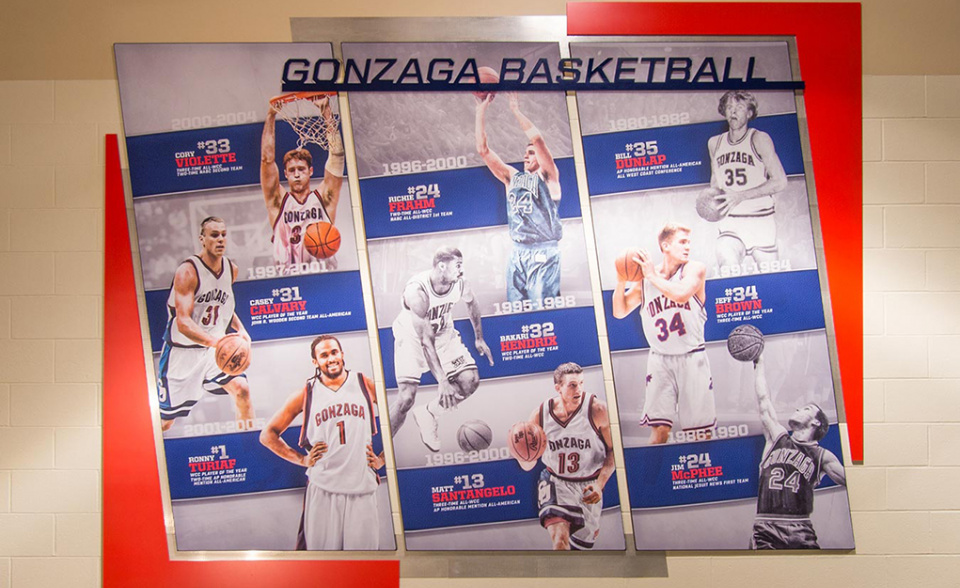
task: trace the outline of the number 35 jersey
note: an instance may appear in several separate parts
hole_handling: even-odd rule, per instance
[[[303,412],[305,421],[301,430],[300,445],[307,451],[319,441],[327,444],[327,452],[306,472],[310,482],[328,492],[347,494],[364,494],[375,491],[379,481],[376,472],[368,465],[366,449],[376,431],[376,425],[371,398],[373,391],[367,389],[360,373],[348,372],[345,380],[337,390],[330,389],[322,381],[319,373],[306,382]]]
[[[223,256],[220,274],[216,273],[197,256],[193,256],[184,261],[181,265],[188,264],[192,265],[197,275],[197,288],[194,294],[194,305],[191,317],[200,328],[213,337],[218,338],[224,336],[235,312],[235,301],[232,288],[233,282],[232,263]],[[201,347],[178,330],[176,318],[176,295],[172,286],[167,302],[168,314],[167,332],[164,340],[176,347]]]
[[[656,352],[665,355],[681,355],[704,348],[704,326],[708,315],[703,304],[695,295],[682,304],[677,303],[667,297],[648,280],[644,279],[642,283],[643,291],[643,302],[639,310],[644,335],[651,349]],[[682,278],[686,263],[667,279],[671,282],[679,282]]]

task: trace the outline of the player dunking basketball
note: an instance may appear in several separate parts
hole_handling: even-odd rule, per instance
[[[810,519],[813,508],[814,491],[824,474],[838,484],[845,485],[845,470],[836,455],[819,445],[819,441],[828,433],[829,425],[826,414],[815,404],[809,404],[796,410],[788,422],[790,433],[778,420],[768,388],[761,356],[754,362],[755,384],[760,416],[765,439],[765,445],[759,468],[759,495],[751,545],[755,549],[818,549],[817,537]]]
[[[708,143],[711,165],[711,183],[702,193],[712,196],[723,218],[719,222],[719,235],[716,246],[717,257],[719,266],[739,265],[749,254],[757,263],[776,260],[778,256],[774,201],[773,195],[787,188],[787,177],[768,133],[748,127],[758,115],[757,99],[749,92],[730,90],[720,98],[718,110],[728,123],[728,132],[710,138]]]
[[[229,376],[217,366],[215,347],[230,327],[249,341],[249,336],[235,312],[233,285],[239,268],[225,256],[227,230],[224,221],[217,217],[209,217],[200,222],[201,253],[181,262],[176,271],[167,303],[168,319],[159,363],[158,392],[163,432],[169,430],[176,418],[186,416],[203,395],[204,391],[214,394],[228,394],[234,398],[238,428],[244,429],[251,425],[254,415],[246,375]]]
[[[706,268],[702,263],[690,260],[690,228],[670,223],[659,232],[658,241],[663,257],[662,264],[655,266],[649,254],[641,249],[635,261],[642,267],[643,279],[627,292],[625,278],[619,275],[612,297],[613,316],[622,320],[639,307],[644,335],[650,347],[646,380],[646,393],[641,424],[651,426],[650,444],[665,443],[674,424],[674,418],[678,415],[684,431],[703,431],[701,438],[709,438],[716,423],[716,412],[711,373],[705,350],[704,325],[708,314],[704,305]]]
[[[376,396],[373,382],[365,376],[345,369],[344,356],[339,340],[329,335],[321,335],[311,342],[311,356],[316,372],[303,388],[292,394],[260,433],[260,442],[286,461],[305,467],[308,481],[297,542],[297,550],[375,550],[379,548],[379,518],[376,493],[379,483],[377,471],[384,463],[383,454],[373,454],[372,437],[377,431],[374,410]],[[289,446],[280,436],[300,413],[305,414],[299,444],[307,453],[303,453]]]
[[[304,231],[309,224],[322,221],[335,225],[337,208],[343,181],[345,155],[337,124],[326,124],[326,137],[329,148],[323,179],[317,189],[310,188],[313,169],[312,155],[308,150],[300,148],[289,151],[283,157],[283,172],[288,184],[287,192],[282,192],[278,167],[275,160],[276,145],[275,128],[277,111],[272,105],[266,116],[261,141],[261,156],[260,179],[271,228],[275,263],[287,269],[317,260],[304,249]],[[327,121],[332,121],[333,115],[328,96],[322,96],[314,100]],[[336,264],[334,256],[320,261],[322,268],[335,270]]]
[[[544,430],[547,441],[546,449],[540,459],[546,468],[541,473],[538,487],[538,502],[540,522],[548,531],[555,550],[584,550],[592,548],[599,534],[602,509],[603,488],[615,470],[614,457],[607,405],[584,389],[582,368],[573,362],[561,364],[554,370],[554,385],[558,396],[548,400],[534,410],[529,420]],[[536,461],[525,461],[513,454],[524,470],[532,470]]]
[[[479,376],[475,361],[461,340],[460,334],[454,327],[453,306],[462,300],[467,306],[475,337],[476,350],[493,365],[493,356],[483,338],[480,309],[472,290],[463,278],[463,256],[457,248],[441,247],[434,255],[432,269],[413,276],[406,284],[402,297],[402,309],[392,326],[395,343],[395,372],[399,390],[396,401],[390,407],[391,426],[394,437],[405,422],[407,414],[413,406],[421,375],[429,369],[438,382],[438,397],[413,411],[423,443],[432,451],[439,451],[440,443],[437,418],[452,409],[475,392],[479,384]]]
[[[520,109],[518,94],[509,94],[509,106],[521,128],[529,139],[523,158],[523,171],[519,171],[508,165],[488,146],[485,125],[486,111],[495,95],[489,92],[484,99],[476,98],[476,137],[477,149],[488,168],[506,187],[509,232],[514,245],[507,271],[507,299],[512,302],[522,300],[542,300],[560,295],[560,256],[558,243],[561,238],[563,229],[558,213],[561,191],[558,168],[540,131]]]

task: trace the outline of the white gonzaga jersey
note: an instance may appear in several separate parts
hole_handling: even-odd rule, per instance
[[[305,250],[303,240],[306,227],[311,224],[322,221],[333,224],[323,204],[319,192],[315,190],[307,195],[304,203],[300,204],[291,193],[287,192],[283,197],[280,207],[280,212],[275,221],[273,232],[274,258],[277,264],[284,265],[290,265],[310,262],[317,260]]]
[[[540,460],[553,475],[565,480],[587,480],[596,478],[604,462],[607,452],[601,434],[590,418],[590,410],[595,397],[591,394],[583,397],[581,404],[565,423],[554,414],[553,405],[560,400],[554,397],[541,405],[539,415],[540,425],[546,434],[547,446]]]
[[[349,372],[340,389],[332,390],[323,384],[319,373],[307,381],[303,412],[305,421],[301,431],[300,446],[307,450],[321,440],[328,445],[328,450],[318,462],[307,470],[307,475],[311,483],[328,492],[347,494],[364,494],[375,491],[380,479],[367,463],[366,446],[372,442],[372,435],[377,431],[372,400],[373,390],[367,390],[361,374]]]
[[[765,165],[754,147],[756,129],[750,128],[742,139],[735,143],[731,143],[728,132],[716,137],[717,145],[713,155],[718,176],[717,181],[720,188],[729,192],[740,192],[760,186],[768,180]],[[766,216],[774,212],[774,200],[772,195],[766,195],[759,198],[745,200],[729,211],[728,216]]]
[[[437,294],[434,289],[430,280],[431,270],[427,270],[412,277],[407,283],[404,290],[411,284],[416,284],[427,294],[428,302],[427,318],[431,325],[434,334],[439,336],[453,329],[453,306],[460,301],[463,291],[463,280],[457,280],[445,294]],[[405,300],[402,300],[403,310],[396,320],[395,325],[404,329],[410,329],[413,333],[413,326],[410,309],[406,305]]]
[[[196,255],[182,262],[192,264],[198,277],[198,285],[194,295],[194,305],[191,317],[203,331],[218,339],[225,335],[235,311],[235,301],[232,288],[233,282],[232,264],[226,257],[222,258],[221,272],[217,274],[211,269]],[[172,285],[167,303],[168,313],[167,333],[164,341],[176,347],[202,347],[181,333],[177,327],[175,293]]]
[[[666,355],[680,355],[704,349],[704,326],[708,315],[703,303],[695,294],[685,304],[679,304],[669,299],[648,280],[644,279],[642,283],[643,291],[643,302],[639,310],[645,338],[653,351]],[[672,282],[679,282],[682,278],[685,263],[668,279]]]

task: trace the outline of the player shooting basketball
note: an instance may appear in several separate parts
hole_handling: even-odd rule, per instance
[[[260,433],[260,443],[288,462],[305,467],[308,480],[297,544],[297,550],[375,550],[379,548],[379,517],[376,496],[379,480],[377,472],[384,464],[384,456],[373,452],[372,437],[377,431],[374,407],[377,401],[373,382],[363,374],[347,371],[340,341],[332,335],[320,335],[311,342],[311,360],[316,369],[315,375],[306,381],[305,386],[291,395]],[[299,443],[305,454],[289,446],[280,436],[301,412],[305,415]]]
[[[790,432],[779,422],[770,395],[764,371],[764,363],[761,355],[754,363],[755,385],[765,443],[760,465],[758,504],[751,545],[755,549],[818,549],[817,537],[810,519],[813,508],[814,491],[824,474],[838,484],[845,485],[845,474],[843,466],[835,454],[819,445],[819,441],[827,434],[829,427],[827,416],[818,405],[810,404],[797,409],[788,421]]]
[[[303,148],[292,149],[285,154],[282,161],[284,176],[288,185],[286,192],[282,191],[275,155],[277,107],[271,104],[264,125],[261,143],[261,161],[260,172],[261,184],[271,228],[275,262],[286,269],[316,260],[304,250],[304,233],[307,226],[318,221],[334,224],[343,181],[345,157],[343,145],[331,106],[329,96],[319,95],[312,98],[324,120],[325,143],[328,149],[328,156],[319,188],[312,189],[313,162],[311,153]],[[331,257],[322,261],[326,269],[336,269],[336,259]]]
[[[643,333],[650,347],[646,380],[646,393],[641,424],[651,426],[650,444],[666,443],[677,415],[685,431],[703,432],[699,438],[709,438],[716,423],[716,412],[711,373],[705,350],[704,326],[708,314],[704,305],[706,268],[702,262],[690,260],[690,228],[670,222],[658,234],[658,242],[664,259],[655,266],[650,255],[641,248],[633,262],[641,265],[642,279],[626,292],[626,277],[619,275],[612,297],[613,317],[623,319],[639,307]]]
[[[739,265],[749,254],[757,263],[776,260],[778,255],[773,195],[787,188],[787,177],[770,136],[764,132],[748,126],[758,115],[757,99],[748,91],[727,91],[719,100],[718,111],[728,122],[728,131],[708,139],[711,167],[711,184],[701,194],[711,197],[720,217],[719,232],[716,248],[718,264],[722,266]]]
[[[546,468],[541,472],[538,488],[538,506],[541,525],[548,530],[554,550],[585,550],[592,549],[599,534],[602,509],[603,489],[615,470],[615,464],[608,412],[606,404],[584,390],[583,371],[578,364],[570,362],[558,365],[553,374],[555,391],[559,394],[543,403],[533,411],[527,424],[543,429],[547,442],[541,460]],[[533,468],[537,461],[523,460],[510,443],[511,453],[526,472]]]
[[[399,390],[396,401],[390,406],[391,428],[395,437],[413,405],[422,374],[429,370],[438,381],[438,397],[412,411],[423,442],[431,451],[439,451],[440,445],[437,418],[454,408],[475,392],[480,382],[476,362],[461,340],[460,333],[454,328],[453,307],[459,301],[466,303],[474,333],[476,350],[493,365],[493,356],[483,337],[480,308],[473,291],[463,277],[463,255],[457,248],[441,247],[435,252],[432,269],[413,276],[406,284],[402,297],[402,309],[392,325],[395,342],[395,372]]]
[[[540,301],[560,295],[560,264],[559,243],[563,229],[558,213],[561,191],[558,168],[540,131],[520,109],[518,94],[509,93],[509,106],[519,125],[529,140],[523,159],[523,170],[519,171],[507,164],[488,145],[485,127],[486,112],[494,97],[494,93],[487,93],[483,99],[476,97],[476,137],[477,149],[488,168],[506,187],[509,232],[514,245],[507,271],[507,297],[509,301],[529,300]]]
[[[166,432],[174,423],[174,419],[188,415],[194,405],[202,398],[205,391],[214,394],[229,394],[234,399],[238,429],[250,427],[254,416],[246,376],[242,374],[235,376],[228,375],[217,365],[215,348],[230,327],[249,342],[250,338],[235,311],[233,285],[238,273],[237,265],[225,257],[227,231],[224,221],[217,217],[207,217],[200,224],[201,253],[182,262],[177,269],[167,302],[168,318],[159,364],[158,389],[162,428]]]

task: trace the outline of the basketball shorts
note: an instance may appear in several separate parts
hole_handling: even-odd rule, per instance
[[[327,492],[315,484],[308,482],[304,500],[304,506],[297,543],[297,550],[379,550],[379,518],[376,492],[361,494],[347,494]]]
[[[599,534],[602,509],[602,499],[596,504],[584,504],[583,493],[587,485],[596,484],[596,479],[577,481],[565,480],[553,475],[549,470],[545,469],[541,472],[538,487],[538,506],[541,525],[545,527],[548,520],[557,516],[570,524],[570,540],[571,548],[581,550],[591,550]]]
[[[816,535],[810,519],[768,519],[758,515],[753,527],[753,534],[751,544],[751,549],[763,550],[776,549],[819,549]]]
[[[539,301],[560,295],[560,254],[557,242],[553,241],[548,243],[529,244],[515,243],[511,255],[507,270],[506,280],[507,286],[507,299],[512,302],[524,300]]]
[[[196,348],[183,348],[164,346],[159,363],[158,390],[161,420],[170,420],[187,415],[206,392],[219,395],[229,394],[223,387],[236,378],[246,378],[245,374],[234,376],[227,375],[217,366],[215,358],[215,348],[210,347]]]
[[[696,351],[680,355],[665,355],[651,351],[648,356],[645,398],[642,414],[641,425],[665,425],[673,427],[678,419],[683,430],[712,429],[716,424],[716,411],[710,367],[705,351]]]
[[[395,324],[393,328],[395,353],[394,362],[395,374],[398,382],[419,383],[422,374],[429,371],[424,349],[418,336]],[[456,329],[451,328],[438,334],[435,339],[435,348],[445,375],[449,379],[466,370],[476,368],[475,360],[461,340],[459,333]]]
[[[736,239],[742,242],[747,255],[752,255],[756,250],[775,254],[777,250],[777,233],[774,211],[762,216],[728,216],[718,221],[719,237],[727,237]]]

